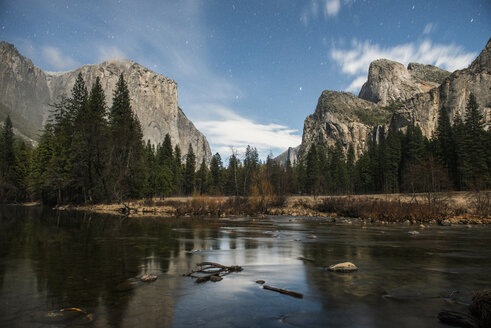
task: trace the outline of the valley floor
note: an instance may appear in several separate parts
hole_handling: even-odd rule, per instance
[[[412,224],[440,224],[444,225],[457,224],[491,224],[491,191],[479,192],[456,192],[417,194],[384,194],[362,195],[325,196],[251,197],[216,197],[206,196],[157,198],[137,200],[116,204],[103,204],[76,206],[60,206],[56,209],[63,210],[72,209],[92,212],[133,216],[159,216],[163,217],[188,216],[223,217],[238,215],[249,215],[253,216],[274,215],[298,217],[324,218],[329,221],[338,222],[390,223],[401,222]]]

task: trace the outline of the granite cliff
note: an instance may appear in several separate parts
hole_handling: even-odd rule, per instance
[[[156,73],[130,60],[111,60],[98,64],[86,65],[69,72],[55,73],[45,72],[35,66],[32,61],[22,56],[14,46],[5,42],[0,42],[0,101],[4,112],[11,114],[14,125],[19,126],[18,133],[36,141],[38,132],[49,117],[50,104],[56,103],[61,95],[70,95],[77,75],[81,73],[89,89],[95,81],[96,77],[100,77],[105,94],[107,106],[111,106],[113,91],[120,74],[123,73],[129,89],[133,108],[141,123],[145,142],[148,139],[154,145],[162,142],[167,132],[171,136],[172,142],[180,145],[183,155],[187,153],[190,142],[200,164],[203,158],[209,163],[211,159],[211,151],[205,136],[199,131],[178,106],[177,83],[171,79]],[[26,121],[31,125],[29,129],[25,129]]]
[[[363,86],[358,97],[350,93],[330,91],[324,91],[319,98],[315,113],[305,118],[302,142],[299,152],[300,157],[304,156],[312,144],[316,142],[333,146],[339,140],[346,150],[351,143],[354,147],[356,158],[365,151],[369,140],[377,140],[390,128],[404,130],[410,123],[420,127],[426,137],[431,138],[436,130],[439,110],[443,106],[449,110],[452,120],[457,113],[463,116],[469,95],[471,91],[476,97],[484,117],[485,128],[490,129],[491,122],[491,38],[484,49],[468,68],[451,73],[430,65],[410,63],[406,69],[402,64],[384,59],[377,60],[371,63],[367,81]]]

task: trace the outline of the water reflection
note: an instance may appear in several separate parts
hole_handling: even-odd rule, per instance
[[[468,301],[472,290],[490,288],[491,252],[488,248],[490,228],[434,227],[425,230],[415,237],[408,234],[408,228],[403,226],[369,226],[335,225],[316,220],[293,221],[289,218],[241,219],[169,219],[155,218],[127,219],[111,216],[58,212],[40,208],[0,207],[0,325],[13,327],[78,326],[77,320],[53,321],[45,314],[67,307],[78,307],[94,315],[95,320],[89,324],[94,327],[231,326],[280,326],[289,325],[305,327],[319,326],[348,327],[371,326],[409,326],[432,327],[438,325],[436,315],[440,308],[457,306],[445,303],[441,295],[448,291],[461,290],[460,300]],[[218,283],[195,284],[192,279],[180,276],[202,261],[241,265],[245,271],[230,274]],[[348,260],[356,263],[360,269],[357,273],[347,275],[330,273],[325,269],[328,265]],[[297,299],[265,290],[255,283],[259,278],[271,285],[303,293],[304,299]],[[157,274],[158,280],[152,283],[143,283],[136,279],[146,273]],[[313,240],[306,237],[313,233],[319,238]],[[299,257],[313,260],[303,262]]]

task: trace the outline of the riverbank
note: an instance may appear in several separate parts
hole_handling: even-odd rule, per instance
[[[63,210],[72,209],[99,213],[118,214],[136,217],[147,216],[176,217],[197,216],[220,217],[243,215],[259,216],[266,215],[325,218],[331,221],[351,221],[387,223],[398,222],[412,224],[491,224],[491,191],[479,192],[458,192],[423,194],[393,194],[328,196],[248,197],[212,197],[206,196],[184,197],[175,197],[163,199],[142,199],[119,204],[102,204],[78,206],[60,206],[56,209]]]

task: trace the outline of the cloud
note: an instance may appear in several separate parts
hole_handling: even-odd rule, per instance
[[[431,33],[431,32],[435,30],[436,26],[436,24],[431,23],[427,23],[429,24],[426,24],[423,31],[423,35],[427,35]]]
[[[356,76],[346,90],[353,91],[357,91],[357,86],[360,86],[362,75],[366,76],[370,63],[377,59],[383,58],[399,62],[406,65],[410,62],[417,62],[425,64],[431,64],[446,70],[451,71],[467,67],[477,55],[475,52],[467,52],[460,46],[453,44],[446,45],[442,44],[434,44],[429,40],[424,40],[417,43],[409,43],[398,45],[391,47],[383,47],[378,44],[372,44],[368,41],[361,42],[353,39],[350,49],[332,49],[330,55],[340,66],[342,72],[350,76]]]
[[[367,76],[366,75],[363,75],[356,77],[352,82],[346,89],[346,91],[353,92],[355,93],[360,90],[363,85],[367,80]]]
[[[342,5],[341,0],[312,0],[309,5],[305,7],[300,16],[300,20],[303,24],[307,26],[312,20],[316,20],[320,15],[322,9],[322,16],[326,19],[337,16],[341,9]],[[355,1],[351,0],[344,0],[343,5],[350,5]]]
[[[336,16],[340,10],[341,9],[341,5],[340,0],[327,0],[325,3],[325,15],[330,16]]]
[[[301,142],[301,137],[296,129],[291,129],[286,126],[272,123],[264,124],[255,122],[239,115],[229,108],[213,105],[205,105],[206,110],[214,113],[216,118],[212,120],[197,121],[195,124],[207,137],[211,144],[220,152],[230,155],[232,148],[243,152],[247,145],[256,147],[261,157],[265,157],[273,150],[277,155],[292,145],[299,145]]]
[[[123,59],[127,58],[127,57],[122,50],[115,46],[98,45],[97,49],[98,55],[98,61],[102,62],[111,59]]]
[[[45,60],[57,71],[70,69],[74,68],[79,64],[69,56],[65,55],[57,48],[49,46],[44,46],[42,49],[42,55]]]

